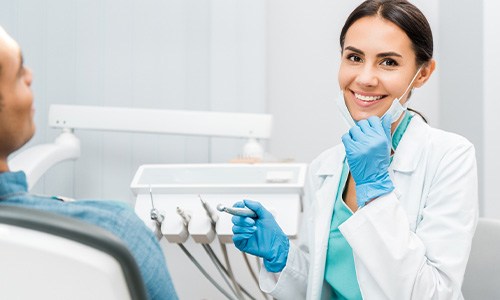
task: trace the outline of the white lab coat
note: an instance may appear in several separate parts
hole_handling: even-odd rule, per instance
[[[429,127],[420,117],[415,116],[410,123],[395,153],[389,172],[395,186],[394,191],[375,200],[356,212],[340,226],[340,230],[353,249],[356,272],[363,299],[392,299],[396,300],[413,299],[462,299],[461,286],[478,217],[478,190],[475,151],[473,145],[463,137]],[[286,266],[280,274],[268,273],[263,267],[260,274],[260,288],[278,299],[329,299],[329,290],[324,281],[325,264],[331,218],[345,154],[344,146],[340,144],[320,155],[310,166],[304,206],[304,216],[298,245],[291,245]]]

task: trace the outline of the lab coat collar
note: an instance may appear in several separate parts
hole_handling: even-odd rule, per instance
[[[330,176],[336,174],[340,172],[345,158],[345,149],[342,143],[334,148],[330,150],[332,152],[322,163],[319,167],[316,173],[317,176]]]
[[[423,152],[424,146],[428,141],[429,131],[429,126],[416,114],[412,119],[401,140],[394,155],[393,161],[390,168],[395,171],[408,173],[413,172],[416,168]],[[316,173],[316,176],[330,176],[340,172],[345,156],[345,147],[341,144],[329,151],[332,151],[319,167]]]
[[[415,115],[412,119],[395,152],[391,166],[394,171],[409,173],[414,171],[419,163],[424,147],[428,141],[429,133],[429,126],[424,122],[422,118],[417,115]]]

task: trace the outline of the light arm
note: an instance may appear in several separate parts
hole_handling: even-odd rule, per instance
[[[37,145],[23,151],[11,159],[9,161],[9,168],[13,171],[24,171],[26,174],[28,185],[28,189],[31,189],[45,173],[49,169],[53,166],[65,160],[76,160],[80,155],[80,140],[74,135],[70,129],[65,129],[56,139],[54,143]]]

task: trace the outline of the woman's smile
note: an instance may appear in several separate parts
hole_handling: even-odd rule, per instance
[[[356,92],[351,90],[350,92],[352,97],[357,105],[361,107],[369,107],[377,104],[386,99],[387,95],[370,93],[366,93],[358,91]]]

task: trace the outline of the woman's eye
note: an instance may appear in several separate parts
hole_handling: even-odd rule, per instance
[[[362,60],[359,56],[352,54],[351,54],[347,56],[347,59],[353,62],[362,62]]]
[[[384,66],[392,67],[397,66],[398,66],[398,64],[395,60],[391,59],[386,59],[380,63]]]

